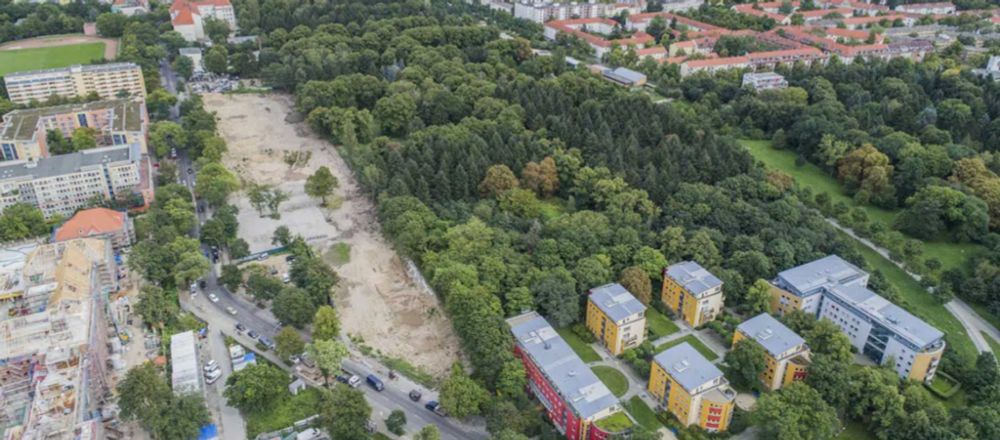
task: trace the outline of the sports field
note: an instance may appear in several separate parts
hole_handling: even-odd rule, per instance
[[[0,76],[13,72],[61,67],[77,64],[87,64],[94,59],[103,59],[105,52],[105,42],[94,42],[81,44],[11,50],[0,50]]]

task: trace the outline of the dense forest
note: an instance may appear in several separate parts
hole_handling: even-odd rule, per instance
[[[260,77],[275,87],[293,92],[310,125],[339,146],[365,188],[377,199],[383,227],[401,252],[417,261],[446,306],[474,369],[474,377],[495,396],[473,410],[486,414],[490,431],[505,438],[545,433],[523,395],[523,370],[511,353],[511,342],[503,319],[526,309],[537,308],[556,325],[569,326],[581,320],[585,289],[640,272],[656,292],[662,266],[685,258],[699,261],[726,281],[727,301],[739,308],[756,280],[832,252],[863,265],[855,248],[833,229],[786,175],[762,169],[734,139],[745,130],[763,137],[784,128],[787,148],[800,148],[790,124],[808,115],[824,91],[837,96],[830,80],[817,73],[810,90],[792,89],[777,94],[778,105],[757,110],[761,123],[735,106],[746,93],[730,78],[697,77],[681,81],[665,68],[657,77],[684,97],[676,104],[656,105],[644,94],[628,92],[585,72],[567,71],[560,47],[547,57],[533,55],[527,39],[499,39],[500,26],[510,33],[537,36],[535,28],[459,2],[333,2],[323,4],[245,0],[236,3],[242,29],[265,36],[259,64]],[[881,438],[980,438],[997,429],[969,411],[950,413],[919,387],[901,386],[895,376],[875,367],[851,372],[832,348],[821,378],[832,383],[859,383],[850,387],[824,387],[817,383],[803,393],[818,393],[824,400],[818,410],[865,424]],[[973,369],[967,359],[947,357],[944,368],[987,383],[995,380],[995,361],[988,355]],[[892,299],[894,291],[875,270],[872,287]],[[817,105],[815,120],[834,125],[853,115],[825,119]],[[749,420],[768,428],[768,412],[762,410]],[[870,392],[880,397],[864,405],[846,407]],[[793,392],[777,395],[765,408],[778,408]],[[683,430],[684,438],[697,438],[704,434]],[[918,67],[904,62],[902,68],[917,71]],[[974,411],[998,411],[986,405]]]

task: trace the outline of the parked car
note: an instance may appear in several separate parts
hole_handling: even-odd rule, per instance
[[[371,420],[367,420],[365,426],[365,430],[369,433],[373,433],[375,432],[377,427],[375,423]]]
[[[204,289],[207,285],[206,281],[204,280],[200,280],[199,279],[198,284],[201,289]]]
[[[445,416],[445,413],[439,402],[435,401],[429,401],[425,404],[425,408],[441,416]]]
[[[253,330],[250,330],[247,334],[247,336],[253,340],[257,340],[259,338],[259,334]]]
[[[203,368],[205,373],[208,373],[213,371],[219,369],[219,366],[217,362],[213,359],[205,363],[204,367]]]
[[[245,333],[247,329],[246,326],[241,323],[237,323],[235,326],[236,332],[239,334]]]
[[[360,377],[356,375],[351,375],[348,380],[347,384],[352,387],[357,388],[361,383]]]
[[[339,382],[344,384],[348,384],[349,378],[347,375],[341,374],[335,375],[335,379]]]
[[[287,272],[285,272],[282,277],[282,282],[287,284],[288,283],[291,281],[290,274]]]
[[[217,369],[205,374],[206,384],[211,384],[218,380],[221,376],[222,374],[220,369]]]
[[[258,338],[258,342],[266,347],[267,349],[272,350],[276,347],[275,346],[274,342],[267,338],[263,336],[262,336]]]
[[[236,315],[237,314],[237,310],[231,306],[227,306],[226,309],[228,313],[232,315]]]
[[[269,254],[268,252],[264,252],[260,254],[259,253],[258,260],[264,260],[268,258]]]
[[[384,383],[376,375],[371,374],[367,376],[366,381],[373,389],[380,392],[384,390]]]
[[[214,303],[217,303],[219,300],[218,296],[213,293],[210,293],[209,296],[210,301]]]
[[[197,283],[191,283],[189,287],[189,290],[192,295],[196,294],[198,286]]]
[[[412,401],[417,402],[422,398],[422,393],[415,389],[409,392],[409,397]]]

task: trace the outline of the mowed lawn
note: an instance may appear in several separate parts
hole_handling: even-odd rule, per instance
[[[0,51],[0,76],[14,72],[52,68],[63,67],[75,64],[87,64],[94,60],[103,58],[106,43],[100,42],[73,45],[59,46],[40,48],[35,48],[4,51]]]
[[[678,326],[675,324],[667,317],[653,308],[651,307],[646,309],[646,317],[648,330],[652,335],[652,339],[656,339],[673,333],[679,330]]]
[[[564,327],[556,330],[558,333],[585,363],[595,362],[600,360],[601,358],[593,348],[588,343],[584,341],[568,327]]]
[[[824,192],[830,195],[832,203],[843,202],[850,207],[858,207],[866,213],[870,220],[880,222],[890,229],[898,212],[865,205],[860,205],[844,192],[842,185],[834,178],[817,166],[808,162],[802,166],[795,166],[796,153],[789,150],[778,150],[771,147],[770,141],[750,140],[739,140],[757,160],[761,160],[766,167],[779,170],[793,177],[800,186],[812,188],[814,194]],[[984,251],[980,245],[969,243],[956,243],[944,241],[924,241],[924,256],[929,257],[937,257],[946,269],[963,265],[968,258]]]
[[[604,366],[595,366],[591,368],[595,374],[610,390],[616,397],[620,397],[628,391],[629,384],[627,379],[624,374],[612,367]]]

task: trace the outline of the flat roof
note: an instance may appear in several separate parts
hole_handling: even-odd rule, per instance
[[[15,110],[4,115],[4,123],[0,132],[0,139],[9,140],[33,140],[40,119],[59,115],[98,110],[110,110],[114,112],[113,120],[111,126],[113,131],[141,131],[143,119],[142,113],[143,102],[129,99],[107,100],[95,101],[79,104],[70,104],[30,109]]]
[[[736,326],[738,330],[761,345],[772,357],[777,358],[782,354],[793,348],[804,344],[805,340],[768,313],[762,313]]]
[[[618,405],[619,401],[604,384],[556,332],[545,319],[536,312],[531,311],[506,320],[520,348],[545,375],[550,383],[581,418],[589,419],[611,407]]]
[[[701,355],[689,343],[684,342],[660,353],[654,357],[654,361],[662,367],[671,377],[675,381],[689,392],[724,376],[722,371]]]
[[[23,76],[31,76],[40,74],[57,73],[61,73],[68,74],[74,71],[87,72],[99,72],[139,68],[138,64],[127,62],[119,63],[93,64],[84,65],[78,64],[65,67],[14,72],[4,76],[4,81],[9,84],[13,81],[15,82]]]
[[[829,294],[843,302],[856,311],[868,317],[879,324],[893,331],[897,335],[920,349],[933,345],[943,338],[943,332],[863,286],[857,285],[845,285],[828,288]]]
[[[667,267],[665,271],[668,276],[694,295],[699,296],[708,291],[722,285],[722,281],[697,263],[693,261],[684,261]]]
[[[623,67],[619,67],[614,69],[607,69],[602,72],[604,76],[617,80],[620,82],[633,84],[647,80],[646,79],[646,75]]]
[[[77,172],[89,167],[100,165],[127,161],[138,160],[141,156],[138,145],[121,145],[111,147],[97,148],[39,159],[35,161],[20,160],[0,162],[0,181],[9,179],[24,178],[30,178],[34,179],[50,177]]]
[[[170,339],[171,370],[172,388],[175,392],[196,392],[201,389],[200,382],[200,368],[198,363],[195,336],[193,331],[187,331],[173,335]]]
[[[798,296],[805,296],[817,293],[821,288],[850,283],[869,275],[856,266],[836,255],[830,255],[781,272],[776,276],[779,286]]]
[[[626,289],[621,284],[613,283],[591,289],[589,299],[612,320],[617,322],[635,314],[641,314],[645,312],[646,306],[639,301]]]

